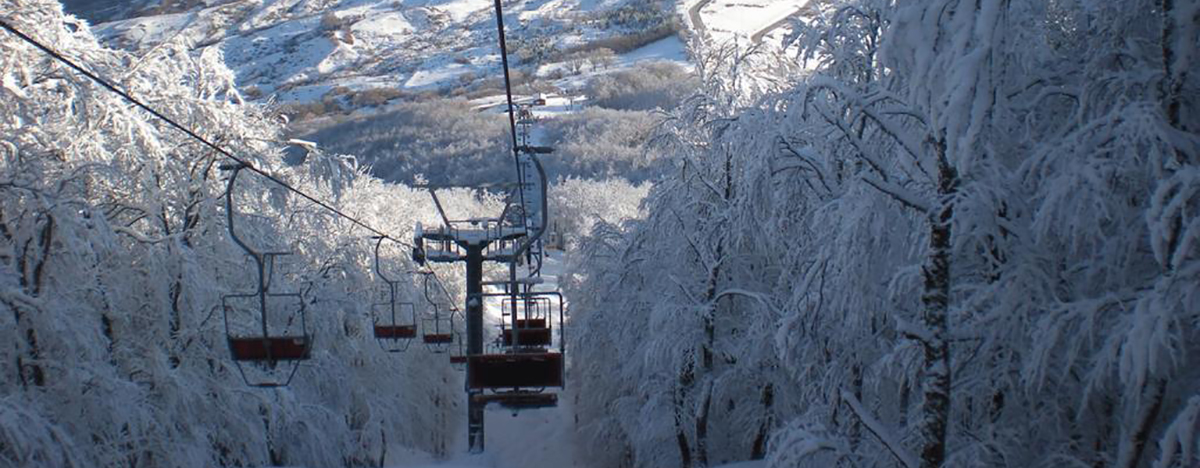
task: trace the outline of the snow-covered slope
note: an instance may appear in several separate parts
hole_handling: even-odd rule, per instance
[[[235,0],[203,2],[206,6],[168,14],[137,17],[98,25],[96,32],[112,44],[143,51],[168,41],[181,41],[193,48],[219,48],[250,98],[274,96],[282,102],[313,102],[327,96],[340,96],[380,88],[388,98],[404,93],[433,90],[495,88],[499,74],[499,59],[493,2],[486,0]],[[523,0],[505,3],[510,58],[516,68],[533,72],[541,65],[588,59],[590,52],[603,47],[622,53],[674,33],[674,2],[667,0],[649,2],[628,0]],[[658,51],[645,58],[677,57],[681,54]]]
[[[680,12],[688,17],[689,27],[717,42],[741,41],[749,44],[761,42],[767,36],[787,29],[791,18],[798,15],[803,15],[823,0],[688,0],[680,4]]]
[[[160,0],[61,0],[65,10],[79,17],[95,23],[122,19],[151,13],[151,8],[161,3]]]

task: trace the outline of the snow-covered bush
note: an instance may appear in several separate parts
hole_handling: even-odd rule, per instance
[[[644,214],[638,208],[652,186],[648,181],[638,185],[634,185],[624,179],[593,180],[576,178],[566,178],[555,182],[550,188],[548,193],[550,212],[554,213],[553,230],[557,236],[563,237],[564,245],[574,245],[577,240],[590,233],[597,223],[604,222],[620,224],[626,220],[641,218]]]
[[[680,65],[670,62],[651,62],[638,65],[631,69],[598,76],[590,80],[584,91],[592,103],[610,109],[647,111],[657,109],[671,110],[693,93],[699,83]]]

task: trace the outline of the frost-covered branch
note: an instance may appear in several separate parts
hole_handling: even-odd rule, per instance
[[[851,409],[853,413],[859,420],[895,458],[900,463],[907,468],[920,468],[915,455],[909,452],[889,430],[863,407],[862,403],[852,394],[842,389],[840,396]]]

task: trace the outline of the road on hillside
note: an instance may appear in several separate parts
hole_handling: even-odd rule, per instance
[[[760,29],[756,32],[752,34],[750,39],[752,44],[759,44],[766,34],[785,24],[789,23],[791,18],[803,11],[805,7],[803,6],[796,10],[782,17],[776,21]]]
[[[699,34],[707,37],[707,28],[704,23],[700,13],[701,9],[708,5],[713,0],[698,0],[693,6],[689,8],[688,14],[694,30]]]
[[[772,31],[790,22],[791,18],[801,15],[813,16],[816,12],[817,6],[826,0],[810,0],[803,5],[799,7],[794,11],[783,16],[776,21],[760,29],[751,36],[751,44],[759,44],[766,35]]]
[[[827,0],[810,0],[803,5],[777,19],[777,20],[758,30],[750,36],[751,44],[759,44],[766,35],[772,31],[789,23],[791,18],[798,15],[807,14],[814,14],[817,6]],[[699,0],[688,9],[688,15],[693,28],[697,33],[708,37],[708,30],[701,14],[701,10],[713,1],[711,0]]]

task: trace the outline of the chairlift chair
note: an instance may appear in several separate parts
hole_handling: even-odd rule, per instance
[[[233,195],[237,177],[245,164],[221,165],[222,170],[232,171],[227,183],[226,200],[227,227],[231,238],[252,259],[257,270],[257,286],[254,292],[223,295],[222,308],[227,341],[231,356],[244,382],[249,386],[265,388],[287,386],[294,377],[301,362],[310,358],[312,346],[312,337],[307,328],[304,300],[299,292],[273,292],[271,286],[276,278],[278,259],[291,252],[272,252],[256,250],[238,236],[235,226]],[[248,375],[247,367],[254,368]]]
[[[445,313],[441,305],[435,303],[432,305],[433,315],[422,319],[423,330],[422,341],[430,352],[438,354],[443,354],[449,352],[454,343],[453,316]]]
[[[412,341],[417,335],[417,326],[415,322],[415,304],[408,302],[391,301],[372,303],[373,334],[383,350],[392,353],[406,351]],[[389,293],[394,294],[395,285],[390,285]]]
[[[382,236],[375,236],[376,242],[374,253],[374,270],[376,274],[384,283],[385,288],[382,292],[382,296],[371,304],[374,336],[385,351],[393,353],[406,351],[417,334],[415,303],[398,301],[398,293],[399,281],[388,277],[384,272],[380,263],[380,252],[381,244],[386,238]]]
[[[456,370],[464,371],[467,363],[467,355],[466,351],[465,340],[462,335],[456,329],[455,334],[455,344],[449,356],[449,361]],[[457,313],[459,311],[454,311],[451,316],[452,320]]]
[[[468,389],[510,389],[514,390],[563,386],[563,357],[561,353],[547,352],[474,355],[468,356]]]
[[[450,307],[445,306],[431,295],[430,280],[433,272],[426,272],[424,279],[424,297],[433,314],[422,318],[422,341],[430,352],[441,354],[447,353],[454,342],[453,312]]]
[[[506,341],[503,331],[496,343],[502,347],[498,351],[487,354],[468,356],[468,368],[467,383],[469,389],[492,392],[488,395],[509,394],[515,398],[526,398],[518,396],[541,392],[550,387],[562,387],[564,383],[564,336],[559,332],[557,350],[549,350],[552,340],[551,325],[554,315],[551,311],[557,303],[559,330],[565,317],[561,294],[557,292],[537,291],[517,294],[518,308],[516,317],[508,316],[518,326]],[[493,293],[485,295],[492,297],[502,297],[511,303],[512,294]],[[545,330],[545,341],[537,336],[537,329]],[[548,404],[547,397],[527,397]],[[497,401],[503,403],[503,398],[497,396]],[[507,328],[510,333],[515,329]]]
[[[465,370],[465,366],[467,362],[467,356],[464,354],[451,354],[450,359],[450,363],[454,366],[456,370]]]
[[[514,416],[521,410],[557,407],[558,394],[541,391],[512,391],[510,392],[484,393],[477,393],[471,396],[477,402],[485,404],[496,403],[502,407],[513,411]]]
[[[504,320],[501,325],[501,337],[503,345],[510,347],[514,346],[514,330],[516,335],[516,340],[521,348],[544,348],[551,344],[552,332],[548,318],[551,313],[551,303],[549,297],[526,294],[519,294],[516,303],[519,310],[512,310],[513,301],[504,300],[502,317],[509,317],[513,314],[517,315],[512,321]]]

